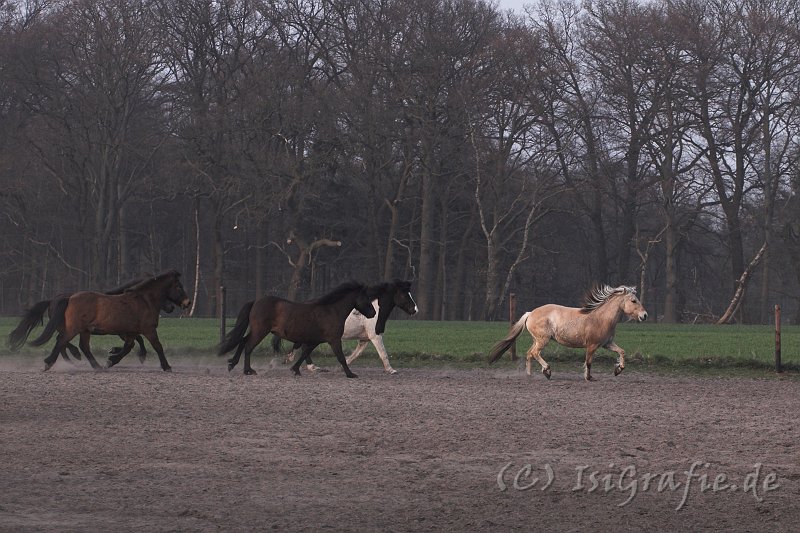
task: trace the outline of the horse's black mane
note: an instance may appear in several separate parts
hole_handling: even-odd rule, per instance
[[[107,294],[112,295],[117,295],[121,294],[126,291],[126,290],[135,286],[146,280],[150,279],[151,276],[147,275],[146,276],[139,278],[134,279],[127,282],[122,285],[109,290],[104,292]]]
[[[165,278],[169,277],[173,277],[177,278],[181,275],[175,270],[170,270],[155,276],[146,278],[135,284],[125,289],[125,292],[141,290],[148,287],[152,284],[159,282]]]
[[[312,300],[308,303],[313,303],[323,305],[331,304],[339,300],[349,293],[366,288],[363,284],[355,281],[348,281],[335,288],[330,292],[314,300]]]

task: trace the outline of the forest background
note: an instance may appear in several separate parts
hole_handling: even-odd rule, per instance
[[[110,288],[147,273],[177,268],[195,301],[193,315],[215,315],[221,304],[218,287],[225,286],[229,310],[268,292],[298,300],[318,296],[348,278],[372,282],[412,277],[421,318],[431,320],[492,320],[506,317],[511,292],[524,310],[550,301],[574,306],[593,281],[637,286],[651,316],[668,323],[726,320],[769,324],[775,303],[783,305],[785,321],[800,324],[800,8],[794,0],[664,0],[536,1],[513,13],[481,0],[0,0],[0,314],[13,316],[32,303],[66,290]]]

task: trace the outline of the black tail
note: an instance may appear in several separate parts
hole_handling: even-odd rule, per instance
[[[51,309],[50,319],[39,337],[29,342],[30,345],[35,346],[40,346],[48,342],[54,333],[58,330],[63,328],[65,321],[65,313],[69,302],[69,298],[62,298],[57,300],[56,300]]]
[[[273,350],[276,354],[281,352],[282,338],[278,336],[273,334],[272,339],[272,346]]]
[[[224,340],[218,345],[218,355],[222,356],[237,347],[244,337],[249,327],[249,318],[250,312],[254,304],[254,300],[245,304],[241,309],[238,315],[236,323],[233,329],[226,334]]]
[[[499,359],[511,346],[524,329],[529,313],[525,313],[510,329],[508,335],[502,340],[495,344],[489,355],[489,364],[493,363]]]
[[[8,344],[12,351],[16,351],[20,349],[34,328],[43,324],[44,315],[51,304],[51,300],[39,301],[26,311],[18,326],[8,335]]]

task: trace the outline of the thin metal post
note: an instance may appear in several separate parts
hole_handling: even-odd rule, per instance
[[[516,297],[515,293],[510,293],[509,298],[509,320],[511,325],[515,324],[516,318]],[[516,340],[511,346],[510,352],[512,361],[517,361],[516,344]]]
[[[220,286],[218,295],[219,301],[218,305],[220,326],[220,343],[224,340],[226,332],[226,289],[224,286]]]
[[[781,352],[781,309],[780,305],[775,305],[775,369],[777,373],[782,373]]]

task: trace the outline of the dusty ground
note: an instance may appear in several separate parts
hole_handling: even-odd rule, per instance
[[[285,366],[260,362],[258,377],[228,374],[222,361],[170,357],[175,373],[161,373],[154,358],[141,367],[133,357],[107,372],[91,372],[85,362],[74,368],[60,362],[45,374],[38,358],[0,357],[0,528],[4,531],[323,531],[506,531],[515,529],[561,531],[715,530],[726,531],[795,531],[800,520],[800,429],[797,422],[800,388],[797,380],[706,379],[663,376],[631,372],[614,379],[609,369],[596,369],[597,382],[585,384],[578,373],[554,366],[553,381],[527,377],[509,367],[475,370],[405,369],[397,376],[385,376],[378,367],[356,368],[360,379],[346,379],[339,371],[293,378]],[[697,460],[688,493],[682,506],[688,471]]]

